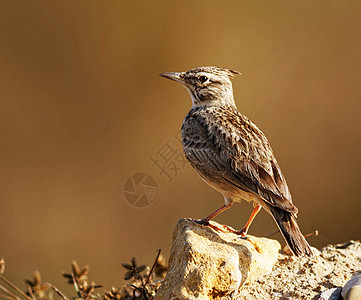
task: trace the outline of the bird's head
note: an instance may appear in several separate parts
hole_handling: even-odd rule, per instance
[[[241,74],[239,72],[227,69],[215,67],[200,67],[185,72],[175,73],[177,72],[163,73],[160,76],[176,81],[182,84],[191,95],[193,108],[195,106],[203,106],[209,104],[220,105],[229,104],[235,106],[233,94],[232,84],[230,78],[237,74]]]

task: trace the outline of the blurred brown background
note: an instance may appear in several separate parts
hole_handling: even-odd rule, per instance
[[[186,70],[197,66],[214,65],[239,70],[243,75],[234,79],[235,97],[239,110],[253,120],[267,134],[289,184],[295,202],[299,209],[299,222],[304,234],[318,229],[322,237],[308,239],[315,247],[360,238],[361,220],[360,198],[361,168],[360,150],[361,144],[361,5],[359,1],[305,1],[301,3],[280,1],[63,1],[2,1],[0,5],[0,202],[0,255],[7,259],[7,277],[24,286],[23,277],[31,277],[34,269],[39,269],[44,280],[53,282],[61,288],[65,285],[59,271],[70,269],[71,260],[76,259],[80,265],[90,264],[92,278],[109,288],[122,282],[123,271],[120,264],[135,255],[142,263],[151,264],[159,247],[168,258],[173,228],[178,219],[184,217],[203,217],[223,203],[222,196],[202,182],[188,164],[169,181],[150,160],[168,142],[179,152],[181,147],[174,137],[191,105],[190,97],[181,87],[158,76],[161,72]],[[135,208],[125,202],[122,193],[123,183],[135,172],[145,172],[154,177],[158,186],[157,199],[148,208]],[[215,219],[237,228],[243,226],[251,211],[251,205],[242,202]],[[250,234],[264,235],[277,230],[272,218],[262,211],[251,228]]]

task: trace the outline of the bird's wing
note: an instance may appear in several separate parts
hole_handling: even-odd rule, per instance
[[[292,198],[285,179],[275,158],[272,150],[265,136],[253,123],[243,116],[235,109],[231,107],[219,107],[206,110],[194,111],[187,116],[182,127],[182,140],[186,157],[196,169],[210,173],[222,178],[230,184],[248,192],[254,193],[270,204],[296,214],[298,209],[292,204]]]

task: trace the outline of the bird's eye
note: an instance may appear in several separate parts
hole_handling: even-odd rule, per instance
[[[199,77],[199,81],[202,83],[205,83],[208,79],[209,78],[203,75]]]

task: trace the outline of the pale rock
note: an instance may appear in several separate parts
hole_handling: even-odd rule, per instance
[[[211,220],[211,227],[200,225],[190,219],[180,219],[177,224],[173,236],[173,242],[169,262],[169,269],[166,277],[159,289],[155,298],[157,300],[223,299],[236,296],[239,289],[244,283],[254,280],[270,272],[278,257],[280,246],[278,241],[269,239],[250,236],[243,238],[233,233],[226,231],[225,227]]]

